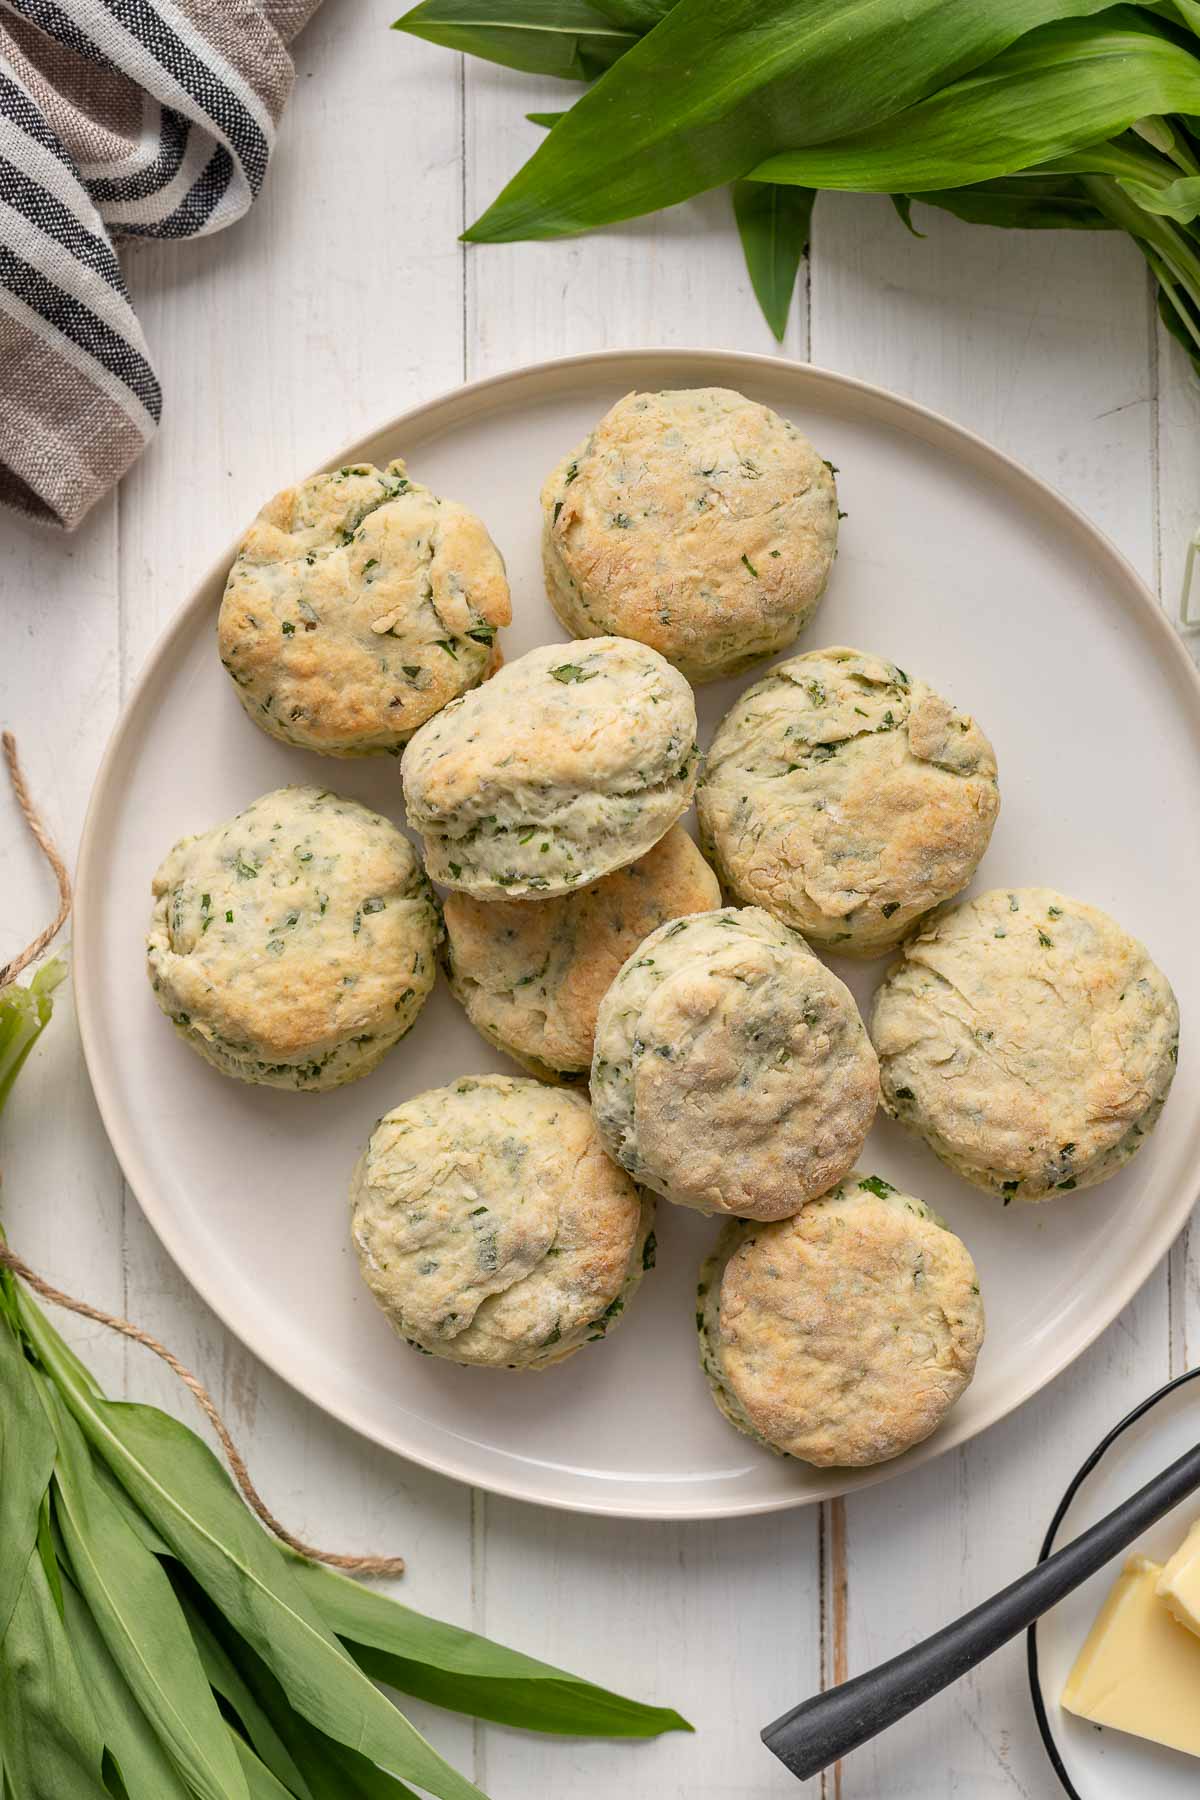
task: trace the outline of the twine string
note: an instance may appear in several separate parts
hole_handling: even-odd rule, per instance
[[[158,1339],[126,1318],[102,1310],[49,1284],[4,1243],[0,1241],[0,1264],[45,1300],[114,1331],[156,1353],[188,1390],[215,1431],[234,1479],[248,1506],[275,1537],[304,1557],[360,1576],[399,1576],[405,1567],[402,1557],[336,1554],[311,1545],[292,1534],[268,1508],[250,1478],[244,1459],[206,1386]],[[25,950],[0,969],[0,992],[44,951],[65,922],[71,908],[71,887],[67,870],[34,805],[22,772],[13,735],[5,730],[0,740],[12,787],[26,823],[54,873],[58,885],[59,907],[53,923],[37,936]]]
[[[28,827],[54,873],[58,887],[59,905],[53,921],[18,955],[0,968],[0,991],[12,983],[29,964],[38,959],[66,922],[72,903],[71,885],[66,866],[44,826],[31,798],[18,758],[16,743],[12,733],[6,730],[0,736],[0,741],[12,788]]]

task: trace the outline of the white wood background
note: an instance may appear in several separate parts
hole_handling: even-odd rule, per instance
[[[525,109],[561,103],[562,91],[389,34],[383,0],[329,0],[297,45],[298,80],[266,191],[254,215],[229,232],[194,244],[140,247],[127,258],[129,280],[167,395],[162,435],[116,496],[68,541],[0,519],[0,720],[18,733],[29,775],[59,842],[73,855],[96,765],[125,696],[159,632],[204,570],[268,494],[350,437],[463,380],[554,355],[642,343],[776,351],[749,291],[723,195],[584,241],[464,251],[455,238],[537,140]],[[767,1800],[796,1786],[758,1741],[759,1726],[824,1681],[884,1658],[988,1593],[1029,1564],[1060,1489],[1105,1426],[1200,1350],[1200,1261],[1184,1239],[1100,1342],[1038,1400],[961,1451],[840,1505],[738,1522],[684,1526],[604,1522],[476,1495],[357,1440],[261,1369],[194,1296],[146,1227],[100,1131],[66,999],[3,1124],[4,1217],[14,1244],[52,1279],[157,1331],[213,1388],[269,1502],[300,1533],[336,1548],[404,1551],[406,1600],[637,1694],[675,1703],[700,1729],[641,1747],[541,1741],[413,1708],[417,1721],[498,1800]],[[886,200],[831,197],[818,205],[813,252],[782,356],[813,361],[915,396],[1018,456],[1092,515],[1174,607],[1188,534],[1200,515],[1200,390],[1156,321],[1142,261],[1125,241],[1106,234],[991,232],[918,208],[924,242],[906,235]],[[824,1780],[838,1800],[925,1800],[1057,1792],[1033,1724],[1018,1645]],[[0,958],[31,936],[51,906],[48,883],[6,794],[0,797]],[[172,1377],[143,1352],[68,1318],[62,1327],[112,1390],[188,1411]]]

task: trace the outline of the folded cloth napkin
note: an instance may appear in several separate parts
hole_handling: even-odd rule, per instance
[[[315,10],[317,0],[0,0],[0,501],[70,531],[129,468],[157,429],[163,399],[143,334],[135,316],[112,244],[120,237],[178,238],[212,233],[242,216],[260,190],[295,70],[285,45]]]

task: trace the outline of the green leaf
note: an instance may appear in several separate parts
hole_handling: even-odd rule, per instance
[[[176,1570],[174,1585],[182,1606],[206,1676],[212,1687],[236,1713],[248,1739],[261,1761],[300,1800],[316,1800],[302,1772],[265,1710],[247,1684],[236,1664],[192,1597],[194,1589],[189,1577]]]
[[[43,1495],[38,1512],[37,1549],[56,1609],[62,1619],[65,1613],[64,1591],[50,1512],[50,1496],[48,1488]]]
[[[73,1576],[117,1669],[197,1800],[250,1800],[237,1760],[173,1591],[159,1561],[145,1549],[94,1475],[86,1440],[54,1388],[46,1382],[42,1391],[59,1442],[52,1493],[55,1520],[61,1532]],[[110,1746],[125,1772],[119,1746],[110,1742]]]
[[[631,48],[575,105],[465,237],[479,242],[552,237],[648,213],[745,175],[772,153],[836,139],[876,124],[985,62],[1046,20],[1102,13],[1108,0],[827,0],[680,0],[659,25]]]
[[[528,121],[548,130],[552,129],[566,114],[562,112],[532,112],[525,115]]]
[[[230,1736],[240,1763],[250,1796],[250,1800],[295,1800],[294,1791],[284,1786],[238,1733],[229,1728]]]
[[[1144,114],[1162,111],[1200,112],[1200,62],[1128,8],[1115,6],[1105,19],[1089,22],[1070,20],[1042,27],[980,69],[899,115],[840,140],[771,156],[752,171],[750,178],[856,191],[918,192],[989,179],[1053,160],[1077,147],[1118,134]]]
[[[373,1678],[444,1707],[519,1728],[586,1736],[647,1737],[692,1727],[673,1710],[640,1704],[466,1630],[432,1619],[317,1564],[291,1557],[297,1582],[326,1623],[346,1644],[354,1658]]]
[[[613,23],[637,34],[642,34],[652,30],[671,9],[677,0],[593,0],[594,7]]]
[[[1144,210],[1186,224],[1192,223],[1200,214],[1200,177],[1190,176],[1176,179],[1161,187],[1131,179],[1120,180],[1121,188]]]
[[[118,1764],[123,1788],[129,1800],[189,1800],[190,1790],[184,1783],[113,1658],[91,1612],[72,1581],[67,1581],[63,1590],[65,1623],[82,1674],[102,1725],[104,1743]]]
[[[605,13],[581,0],[426,0],[394,22],[393,29],[515,69],[538,74],[587,81],[596,78],[637,41],[637,32],[614,23]]]
[[[405,1779],[413,1780],[444,1800],[480,1800],[480,1791],[446,1762],[370,1682],[312,1610],[295,1581],[278,1545],[256,1523],[213,1454],[189,1429],[154,1408],[104,1400],[87,1389],[75,1373],[56,1332],[23,1289],[19,1295],[23,1327],[91,1445],[219,1609],[277,1676],[292,1705],[319,1729]]]
[[[315,1800],[417,1800],[412,1791],[353,1749],[331,1739],[299,1715],[266,1664],[230,1626],[186,1572],[177,1571],[176,1588],[198,1641],[207,1632],[230,1668],[234,1668],[242,1699],[232,1704],[250,1733],[242,1708],[248,1695],[258,1718],[265,1718],[294,1765],[304,1769],[305,1795]],[[263,1762],[270,1761],[257,1743],[256,1747]]]
[[[767,322],[778,341],[784,337],[799,265],[808,248],[815,192],[798,187],[741,181],[732,184],[733,207],[751,283]]]
[[[26,1557],[19,1591],[5,1632],[0,1637],[0,1734],[7,1782],[19,1800],[110,1800],[102,1780],[103,1740],[65,1628],[59,1616],[37,1548],[33,1546]]]
[[[1080,183],[1069,177],[1037,176],[1016,176],[952,189],[921,192],[919,202],[942,209],[970,223],[1021,229],[1116,229],[1091,201]]]
[[[911,214],[912,206],[912,197],[906,194],[898,194],[892,193],[889,197],[896,213],[907,231],[913,236],[921,240],[925,235],[913,223]]]
[[[66,965],[55,957],[42,964],[26,986],[11,984],[0,990],[0,1110],[2,1110],[18,1074],[34,1044],[52,1015],[54,990],[66,977]]]
[[[39,1533],[39,1516],[52,1473],[56,1448],[55,1437],[38,1398],[35,1378],[6,1318],[0,1320],[0,1638],[7,1628],[25,1580],[28,1556],[35,1550]]]

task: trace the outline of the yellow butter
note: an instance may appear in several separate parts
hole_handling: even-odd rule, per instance
[[[1115,1728],[1200,1757],[1200,1637],[1179,1624],[1157,1592],[1162,1566],[1139,1556],[1127,1562],[1106,1600],[1070,1674],[1061,1699],[1065,1709],[1096,1724]]]
[[[1200,1635],[1200,1520],[1196,1520],[1179,1547],[1164,1566],[1157,1585],[1157,1591],[1179,1623]]]

